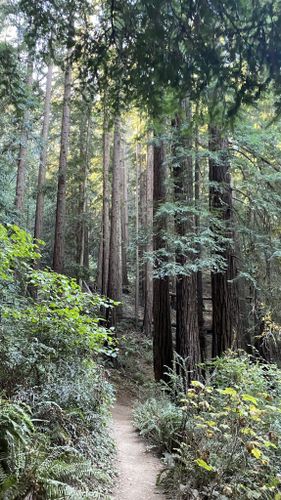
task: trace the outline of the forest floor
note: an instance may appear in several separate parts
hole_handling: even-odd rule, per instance
[[[146,443],[139,435],[133,424],[133,409],[136,401],[143,398],[149,386],[153,383],[152,341],[146,337],[134,326],[134,303],[128,295],[124,301],[125,307],[124,313],[127,318],[118,328],[117,336],[119,340],[119,352],[117,366],[111,372],[110,378],[116,389],[116,401],[112,413],[113,438],[116,444],[116,465],[117,479],[113,493],[113,500],[165,500],[165,496],[156,486],[157,478],[162,466],[160,458],[148,450]],[[140,320],[144,312],[140,307]]]
[[[113,436],[116,443],[117,460],[116,458],[117,481],[113,493],[113,500],[159,500],[167,498],[156,486],[157,477],[161,469],[161,462],[158,457],[147,450],[146,443],[138,434],[133,425],[133,408],[137,400],[143,399],[153,385],[152,340],[145,337],[135,325],[134,319],[134,305],[131,295],[127,295],[124,301],[124,322],[118,327],[117,335],[119,342],[119,352],[117,366],[111,372],[112,381],[116,388],[117,397],[113,412]],[[205,327],[208,328],[211,321],[211,304],[208,299],[205,303],[204,313]],[[207,353],[211,352],[211,336],[206,334],[206,349]],[[210,286],[209,281],[204,292],[206,296],[210,295]],[[140,325],[142,324],[143,308],[140,307],[139,316]],[[172,323],[176,323],[175,312],[172,308]]]
[[[131,394],[124,390],[119,390],[116,403],[113,410],[113,431],[117,449],[117,471],[118,475],[117,482],[113,496],[114,500],[160,500],[165,498],[164,495],[157,491],[156,486],[157,475],[161,469],[161,462],[156,456],[148,452],[143,441],[138,435],[132,424],[132,412],[133,402]]]

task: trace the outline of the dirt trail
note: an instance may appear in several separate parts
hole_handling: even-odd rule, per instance
[[[161,468],[161,464],[159,460],[151,454],[146,451],[144,443],[135,431],[131,422],[132,416],[132,405],[129,397],[122,396],[117,401],[113,410],[113,427],[114,435],[117,445],[118,476],[116,488],[113,495],[114,500],[164,500],[165,496],[157,491],[155,486],[157,474]]]

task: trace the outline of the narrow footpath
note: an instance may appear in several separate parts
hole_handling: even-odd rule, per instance
[[[113,496],[114,500],[164,500],[165,496],[156,490],[155,484],[158,472],[161,470],[161,463],[159,459],[147,451],[143,442],[134,429],[132,423],[132,403],[128,397],[123,396],[118,398],[113,411],[113,426],[114,436],[117,446],[117,470],[118,474],[117,483]]]

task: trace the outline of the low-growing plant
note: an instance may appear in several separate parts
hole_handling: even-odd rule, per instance
[[[182,427],[182,411],[166,397],[163,395],[158,400],[154,397],[147,400],[141,405],[136,406],[133,413],[135,427],[139,430],[140,434],[147,439],[160,451],[165,451],[172,452],[179,438]]]
[[[159,479],[174,492],[175,498],[190,499],[232,498],[237,499],[281,499],[281,471],[279,442],[281,435],[281,412],[280,407],[281,371],[274,365],[268,365],[253,360],[245,353],[229,354],[206,365],[207,375],[205,383],[193,381],[184,396],[176,402],[165,405],[162,399],[147,401],[135,411],[136,424],[143,434],[147,435],[154,442],[159,440],[166,451],[166,466]],[[167,407],[165,433],[162,432],[162,418],[163,408]],[[176,418],[177,430],[166,422],[173,422]],[[171,451],[171,442],[176,441]]]

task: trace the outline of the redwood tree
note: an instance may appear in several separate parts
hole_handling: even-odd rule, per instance
[[[37,239],[41,239],[42,235],[42,231],[44,212],[44,193],[46,173],[48,146],[49,125],[50,121],[51,101],[52,84],[53,68],[53,63],[49,63],[46,84],[46,90],[44,108],[43,122],[42,129],[41,138],[42,142],[40,155],[37,188],[36,210],[35,215],[34,238]]]
[[[228,142],[219,126],[211,124],[209,127],[209,149],[212,154],[209,159],[209,175],[210,187],[209,191],[210,203],[210,209],[213,215],[217,218],[218,222],[217,226],[212,228],[220,238],[221,236],[226,242],[221,245],[222,249],[219,256],[224,259],[225,265],[225,269],[220,272],[212,272],[211,276],[213,321],[212,332],[213,332],[212,353],[213,356],[221,355],[227,349],[237,346],[239,333],[239,300],[237,292],[237,285],[235,281],[237,274],[236,260],[233,243],[234,238],[233,225],[233,207],[230,166],[228,155]]]
[[[98,281],[98,285],[103,295],[107,295],[108,291],[109,254],[110,236],[110,184],[109,179],[110,157],[110,135],[109,126],[106,107],[104,109],[103,134],[103,198],[102,221],[102,231],[99,250],[99,258]]]
[[[153,336],[154,372],[156,381],[169,379],[166,374],[168,368],[172,366],[173,354],[170,308],[169,285],[169,278],[159,276],[154,279],[153,294],[153,323],[154,321]],[[162,203],[166,201],[166,191],[167,169],[165,158],[164,145],[162,141],[154,147],[154,171],[153,175],[154,179],[153,187],[154,207],[154,216],[157,212]],[[166,247],[163,237],[163,233],[167,230],[167,218],[164,216],[154,218],[154,249],[156,252]],[[155,273],[159,272],[161,267],[161,258],[156,258]]]
[[[200,207],[200,171],[199,148],[199,137],[198,126],[196,123],[194,132],[195,138],[194,137],[195,153],[194,178],[195,184],[194,188],[195,206],[195,228],[197,236],[200,234],[200,217],[199,213]],[[203,282],[203,274],[201,270],[197,270],[197,300],[198,320],[198,324],[200,341],[201,355],[203,361],[206,355],[206,347],[204,327],[204,319]],[[198,243],[197,248],[197,257],[199,260],[202,256],[202,250],[201,245],[202,244]]]
[[[29,131],[30,107],[28,103],[26,103],[23,115],[22,127],[21,131],[20,142],[19,155],[17,165],[16,193],[15,202],[16,210],[18,210],[21,216],[23,211],[24,206],[25,190],[26,166],[27,146]],[[33,60],[30,55],[27,62],[26,83],[26,87],[28,95],[31,93],[31,89],[33,76]]]
[[[135,258],[135,316],[136,326],[138,326],[139,310],[139,300],[140,276],[139,253],[139,196],[140,160],[141,146],[139,142],[137,142],[136,147],[136,170],[135,174],[136,180],[135,205],[135,227],[136,235]]]
[[[187,270],[189,265],[194,260],[194,253],[188,250],[184,250],[180,247],[176,253],[176,260],[182,272],[177,276],[176,287],[176,353],[184,359],[189,379],[197,378],[200,372],[198,365],[201,361],[201,355],[198,318],[197,283],[197,272]],[[175,133],[176,143],[174,146],[174,152],[176,159],[174,170],[174,178],[175,200],[179,208],[175,218],[175,227],[179,238],[191,237],[195,232],[195,221],[192,209],[194,205],[193,161],[191,156],[192,140],[191,113],[190,104],[186,98],[181,105],[181,113],[176,117],[175,124]],[[188,120],[188,131],[186,132],[186,120]],[[184,132],[182,129],[182,119],[184,122]],[[182,151],[184,150],[188,151],[183,156]]]
[[[79,276],[80,284],[82,284],[82,276],[81,272],[85,264],[86,245],[86,232],[87,224],[86,217],[87,195],[87,178],[88,172],[91,136],[91,106],[84,110],[86,111],[82,115],[80,130],[80,144],[79,167],[78,178],[79,186],[78,209],[78,220],[76,236],[77,238],[77,253],[76,260],[79,267]]]
[[[121,204],[121,222],[122,244],[122,285],[126,290],[129,284],[128,275],[128,264],[127,260],[128,246],[128,179],[126,147],[126,141],[124,136],[121,139],[121,197],[122,195]]]
[[[146,253],[145,264],[145,296],[144,319],[144,333],[148,336],[152,336],[153,316],[153,265],[152,261],[153,243],[153,171],[154,149],[152,144],[148,144],[147,149],[146,183],[146,245],[145,249]]]
[[[56,216],[55,229],[55,236],[53,256],[53,270],[61,274],[63,272],[64,264],[64,236],[65,214],[66,192],[66,185],[67,165],[69,141],[70,119],[70,106],[72,77],[72,67],[70,58],[70,54],[68,54],[65,71],[63,109],[61,131],[60,153],[58,179]]]
[[[120,153],[121,139],[121,126],[120,119],[118,116],[115,120],[114,141],[112,187],[112,199],[111,222],[109,257],[108,295],[108,297],[116,301],[120,302],[122,298],[122,270],[121,227],[121,177]],[[122,312],[121,305],[112,309],[111,321],[112,325],[116,325],[121,316]]]

